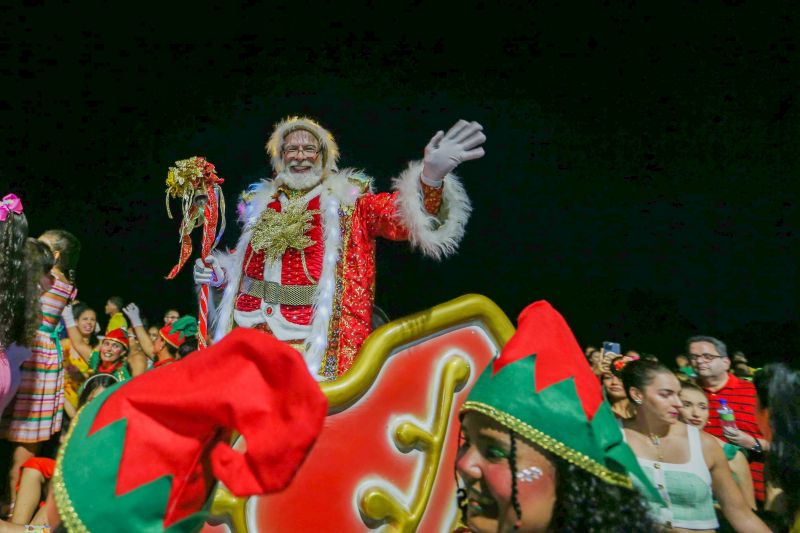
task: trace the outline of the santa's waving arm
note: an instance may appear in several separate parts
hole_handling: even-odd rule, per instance
[[[437,132],[425,148],[423,166],[421,176],[422,183],[434,187],[439,187],[443,184],[445,177],[463,162],[483,157],[485,153],[482,145],[486,138],[479,123],[459,120],[446,134],[442,131]]]
[[[464,233],[471,209],[469,199],[458,177],[451,173],[463,162],[484,157],[482,145],[486,139],[481,124],[460,120],[450,130],[437,132],[425,147],[423,160],[410,163],[407,169],[394,179],[391,200],[380,195],[369,195],[361,198],[360,207],[372,211],[374,216],[366,218],[372,222],[369,230],[372,235],[393,239],[408,239],[414,247],[418,248],[425,254],[438,260],[455,252]]]

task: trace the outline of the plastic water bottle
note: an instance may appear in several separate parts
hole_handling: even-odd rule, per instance
[[[734,412],[727,404],[727,400],[721,399],[720,402],[720,406],[717,410],[720,418],[720,424],[723,429],[730,429],[734,430],[738,429],[736,424]]]

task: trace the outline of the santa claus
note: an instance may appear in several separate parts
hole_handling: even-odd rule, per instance
[[[205,265],[199,258],[194,269],[194,281],[217,289],[218,300],[210,311],[213,338],[219,339],[236,326],[262,329],[303,352],[309,371],[319,379],[334,379],[351,367],[370,328],[375,282],[375,238],[406,240],[425,254],[438,260],[455,252],[461,238],[471,209],[468,197],[457,177],[450,173],[462,162],[484,156],[482,125],[461,120],[446,133],[438,131],[425,148],[423,161],[412,162],[393,182],[393,193],[373,193],[370,178],[353,169],[338,170],[339,149],[331,133],[310,118],[292,117],[278,123],[266,146],[276,177],[261,182],[243,193],[239,208],[239,219],[244,228],[235,250],[210,256]]]

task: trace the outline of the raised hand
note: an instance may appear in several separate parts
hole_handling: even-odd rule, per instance
[[[442,130],[436,133],[425,148],[424,154],[424,164],[422,173],[425,180],[429,182],[441,182],[447,174],[451,172],[462,162],[483,157],[485,152],[481,145],[485,142],[486,138],[482,131],[482,127],[479,123],[460,120],[445,134]]]
[[[61,315],[66,327],[68,328],[76,326],[73,312],[73,308],[71,304],[67,304],[62,311]]]
[[[131,303],[122,309],[122,310],[129,318],[133,327],[139,327],[144,325],[141,319],[140,312],[138,307],[135,303]]]

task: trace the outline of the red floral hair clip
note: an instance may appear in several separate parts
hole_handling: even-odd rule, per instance
[[[623,356],[619,356],[612,359],[610,364],[610,368],[613,374],[619,375],[627,364],[630,362],[630,359]]]

